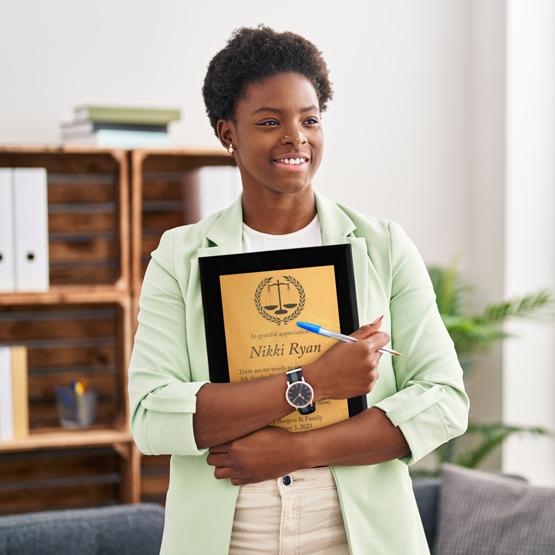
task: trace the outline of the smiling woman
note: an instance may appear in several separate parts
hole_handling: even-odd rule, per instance
[[[429,554],[407,467],[467,428],[468,403],[455,350],[437,308],[432,285],[420,253],[397,222],[363,215],[322,196],[312,185],[323,155],[322,115],[332,95],[326,64],[317,48],[303,37],[262,27],[237,29],[228,43],[210,62],[202,91],[210,122],[221,144],[234,157],[241,174],[243,191],[232,206],[199,222],[166,231],[147,268],[141,292],[137,331],[129,368],[130,423],[135,441],[144,454],[172,454],[161,554],[338,554]],[[284,372],[245,383],[209,383],[198,257],[226,253],[282,249],[339,244],[351,244],[359,319],[368,323],[352,333],[357,342],[335,344],[311,363],[294,370],[297,397],[288,400],[288,376]],[[336,424],[294,433],[271,424],[294,411],[299,396],[306,407],[332,399],[346,399],[366,394],[369,409]],[[404,356],[383,358],[380,349],[390,342]],[[267,356],[286,345],[270,341],[256,356]],[[321,418],[317,411],[307,419]]]
[[[219,120],[217,126],[218,135],[223,144],[232,146],[234,156],[241,172],[244,191],[259,199],[278,198],[284,194],[297,195],[310,191],[310,184],[321,162],[323,147],[323,135],[317,96],[314,88],[307,78],[296,73],[288,72],[265,78],[263,81],[249,84],[237,104],[234,119]],[[245,221],[246,225],[256,224],[247,212]],[[263,230],[274,233],[268,226],[268,222]],[[277,233],[288,233],[287,229],[283,228]]]
[[[218,53],[210,62],[203,88],[203,93],[208,115],[213,128],[224,147],[233,152],[242,177],[244,196],[244,223],[253,229],[275,235],[290,233],[307,225],[315,217],[315,207],[311,184],[321,162],[323,151],[323,134],[321,116],[332,96],[332,88],[328,78],[328,70],[321,54],[312,43],[293,33],[278,34],[267,28],[262,27],[257,29],[242,29],[234,34],[227,47]],[[274,207],[273,217],[268,217],[268,206]]]

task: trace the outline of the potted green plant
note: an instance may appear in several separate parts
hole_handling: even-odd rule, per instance
[[[473,315],[468,313],[468,298],[474,287],[467,282],[458,271],[458,261],[456,257],[448,267],[429,266],[428,270],[436,295],[436,300],[440,314],[453,341],[465,376],[471,372],[475,361],[475,357],[487,351],[495,342],[506,339],[512,335],[502,329],[502,324],[509,319],[521,318],[552,319],[554,315],[555,299],[549,290],[542,289],[524,296],[507,300],[486,306],[482,313]],[[434,471],[416,471],[420,475],[439,475],[441,463],[448,462],[475,469],[497,447],[512,435],[525,433],[551,435],[551,432],[541,427],[525,427],[500,423],[477,423],[471,422],[465,435],[454,439],[443,445],[434,452],[437,465]]]

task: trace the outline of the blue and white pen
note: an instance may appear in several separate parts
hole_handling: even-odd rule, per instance
[[[339,333],[335,332],[325,329],[318,325],[304,322],[296,322],[297,326],[312,332],[331,338],[341,341],[351,343],[359,341],[357,338]],[[397,356],[401,356],[401,353],[389,348],[384,347],[377,350],[384,354],[389,354]]]

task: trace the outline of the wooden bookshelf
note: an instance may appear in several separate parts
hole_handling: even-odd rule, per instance
[[[29,436],[13,441],[0,443],[0,514],[6,514],[23,511],[140,501],[140,459],[128,426],[127,369],[132,343],[131,298],[129,262],[130,233],[128,152],[124,150],[72,147],[4,146],[0,148],[0,167],[45,167],[47,172],[49,271],[50,289],[45,292],[0,293],[0,345],[26,345],[28,356]],[[81,379],[98,392],[95,424],[85,429],[67,429],[59,425],[54,385],[68,385],[72,379]],[[49,470],[57,459],[74,461],[63,476],[55,470]],[[86,470],[93,460],[101,460],[111,472]],[[36,500],[29,505],[29,493]]]
[[[127,369],[137,322],[138,300],[146,266],[164,230],[198,221],[198,169],[204,166],[234,165],[234,159],[222,150],[200,149],[140,149],[131,151],[82,147],[2,146],[0,150],[0,167],[46,167],[48,178],[50,289],[46,292],[0,293],[0,344],[28,346],[30,434],[27,438],[0,444],[0,514],[145,501],[164,503],[169,480],[169,456],[143,456],[134,445],[128,424]],[[86,380],[98,393],[97,419],[91,428],[76,430],[58,426],[54,384],[65,385],[74,378]]]

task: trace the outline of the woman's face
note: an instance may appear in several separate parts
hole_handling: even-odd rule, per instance
[[[248,85],[242,99],[238,101],[235,110],[235,120],[220,120],[218,127],[223,144],[233,144],[236,161],[241,173],[244,189],[272,192],[279,194],[300,192],[311,185],[312,178],[320,165],[323,148],[323,134],[321,126],[318,97],[311,81],[296,73],[282,73]]]

